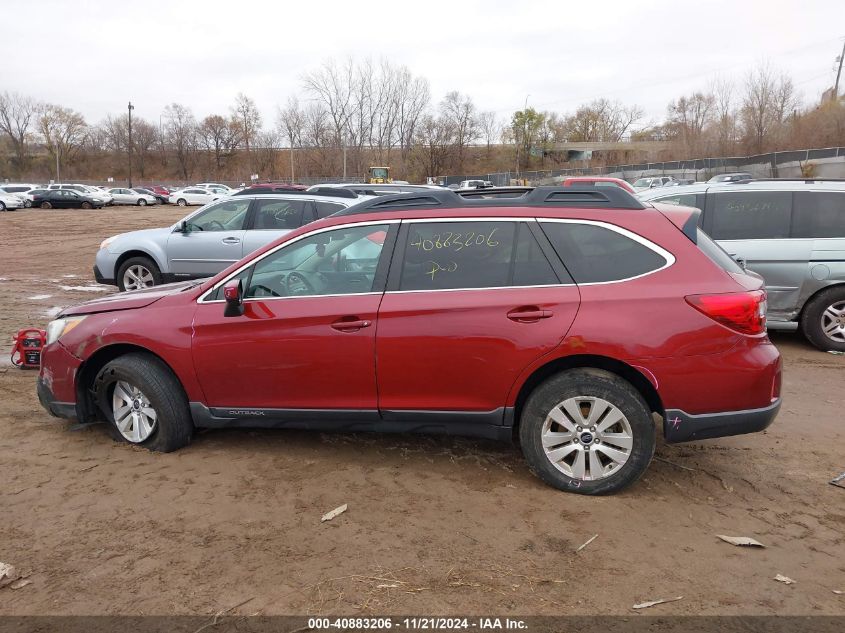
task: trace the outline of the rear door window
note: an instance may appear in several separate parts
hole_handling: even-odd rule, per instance
[[[665,196],[656,199],[652,202],[683,206],[696,207],[696,194],[675,194],[677,195]]]
[[[345,209],[345,206],[340,204],[322,201],[316,201],[317,216],[321,219]]]
[[[845,238],[845,192],[799,192],[795,193],[791,236],[795,238]]]
[[[487,221],[469,222],[441,222],[409,223],[399,286],[399,290],[443,290],[548,285],[560,283],[526,223]]]
[[[541,226],[555,250],[574,279],[578,283],[597,283],[619,281],[636,277],[661,269],[668,264],[668,259],[649,246],[606,226],[576,222],[541,222]]]
[[[708,193],[708,210],[710,226],[709,234],[717,240],[765,239],[789,238],[792,209],[792,193],[784,191],[773,192],[755,191],[731,192]]]
[[[300,200],[259,199],[255,201],[255,212],[253,228],[257,230],[288,230],[298,228],[303,225],[303,213],[308,201]]]

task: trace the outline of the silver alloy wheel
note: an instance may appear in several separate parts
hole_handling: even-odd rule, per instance
[[[155,285],[155,280],[151,271],[143,265],[136,264],[126,269],[123,276],[123,283],[125,290],[134,290],[151,287]]]
[[[542,444],[546,456],[554,467],[573,479],[593,481],[607,477],[618,471],[629,459],[633,444],[633,434],[631,426],[624,414],[613,404],[603,399],[589,396],[577,396],[560,402],[548,413],[541,431]]]
[[[115,385],[112,398],[112,411],[116,427],[122,436],[128,441],[134,443],[140,443],[148,439],[156,428],[157,420],[157,413],[141,390],[125,381],[118,381]]]
[[[825,308],[821,316],[821,328],[823,332],[829,339],[838,343],[845,343],[845,301],[839,301]]]
[[[141,198],[139,198],[137,204],[140,206],[145,206],[147,203],[145,199]]]
[[[183,207],[187,205],[187,201],[184,199],[181,198],[177,200],[177,205]]]

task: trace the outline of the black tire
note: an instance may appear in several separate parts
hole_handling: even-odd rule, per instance
[[[184,198],[180,198],[178,199],[177,200],[177,205],[183,207],[187,206],[187,202]]]
[[[194,427],[186,395],[179,381],[170,368],[154,355],[143,353],[130,353],[108,362],[95,378],[94,387],[100,408],[108,421],[112,434],[117,441],[139,445],[156,452],[170,452],[188,445],[191,441]],[[111,401],[113,392],[118,381],[129,383],[141,391],[157,414],[157,420],[150,436],[142,442],[132,442],[123,436],[115,424]]]
[[[45,209],[51,209],[52,207],[51,203],[47,201],[43,201],[45,202],[40,203],[40,208]]]
[[[522,450],[531,471],[549,485],[560,490],[582,494],[595,495],[615,492],[635,482],[645,472],[655,452],[656,431],[651,412],[640,394],[632,385],[615,374],[602,370],[590,368],[580,368],[562,372],[549,378],[535,388],[525,403],[519,422],[519,436]],[[600,398],[615,406],[626,418],[631,429],[632,445],[626,462],[614,472],[596,480],[580,479],[569,476],[555,466],[545,453],[542,443],[542,429],[550,411],[564,401],[575,397],[593,397]]]
[[[86,209],[87,210],[92,208],[92,204],[86,201],[87,202],[82,202],[81,207],[82,209]]]
[[[0,203],[0,212],[3,212],[7,210],[6,206],[5,205],[1,200]]]
[[[141,198],[139,198],[137,202],[137,205],[140,206],[145,206],[147,205],[147,201],[145,199]]]
[[[118,287],[122,292],[127,290],[124,278],[127,270],[132,267],[140,266],[146,269],[151,273],[153,280],[152,286],[156,286],[162,284],[162,279],[160,270],[154,261],[148,257],[139,256],[132,257],[123,262],[118,268],[116,279]]]
[[[819,293],[805,305],[801,315],[800,324],[802,332],[809,342],[817,348],[824,351],[845,351],[845,342],[830,337],[824,332],[822,320],[827,309],[841,303],[845,302],[845,286],[834,286]]]

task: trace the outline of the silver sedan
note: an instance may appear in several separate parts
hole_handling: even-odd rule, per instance
[[[114,204],[133,205],[142,206],[156,204],[157,201],[155,197],[147,194],[143,194],[126,188],[113,188],[107,191],[114,199]]]

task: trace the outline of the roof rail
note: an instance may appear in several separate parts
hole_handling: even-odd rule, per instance
[[[242,190],[232,195],[235,196],[260,195],[287,196],[285,195],[308,196],[320,196],[355,199],[360,196],[355,192],[347,189],[323,187],[317,189],[311,190],[275,189],[268,191],[258,191],[247,189]]]
[[[564,207],[620,209],[641,210],[647,208],[640,200],[621,188],[566,187],[543,186],[531,188],[503,188],[498,191],[504,195],[489,197],[497,192],[491,189],[459,192],[446,189],[441,191],[433,190],[424,194],[410,193],[386,195],[354,205],[336,213],[335,216],[360,214],[385,211],[399,211],[411,208],[470,208],[527,206],[536,207]]]
[[[814,177],[812,178],[754,178],[744,181],[745,182],[803,182],[806,184],[812,184],[818,182],[845,182],[845,179],[841,178],[818,178]]]

